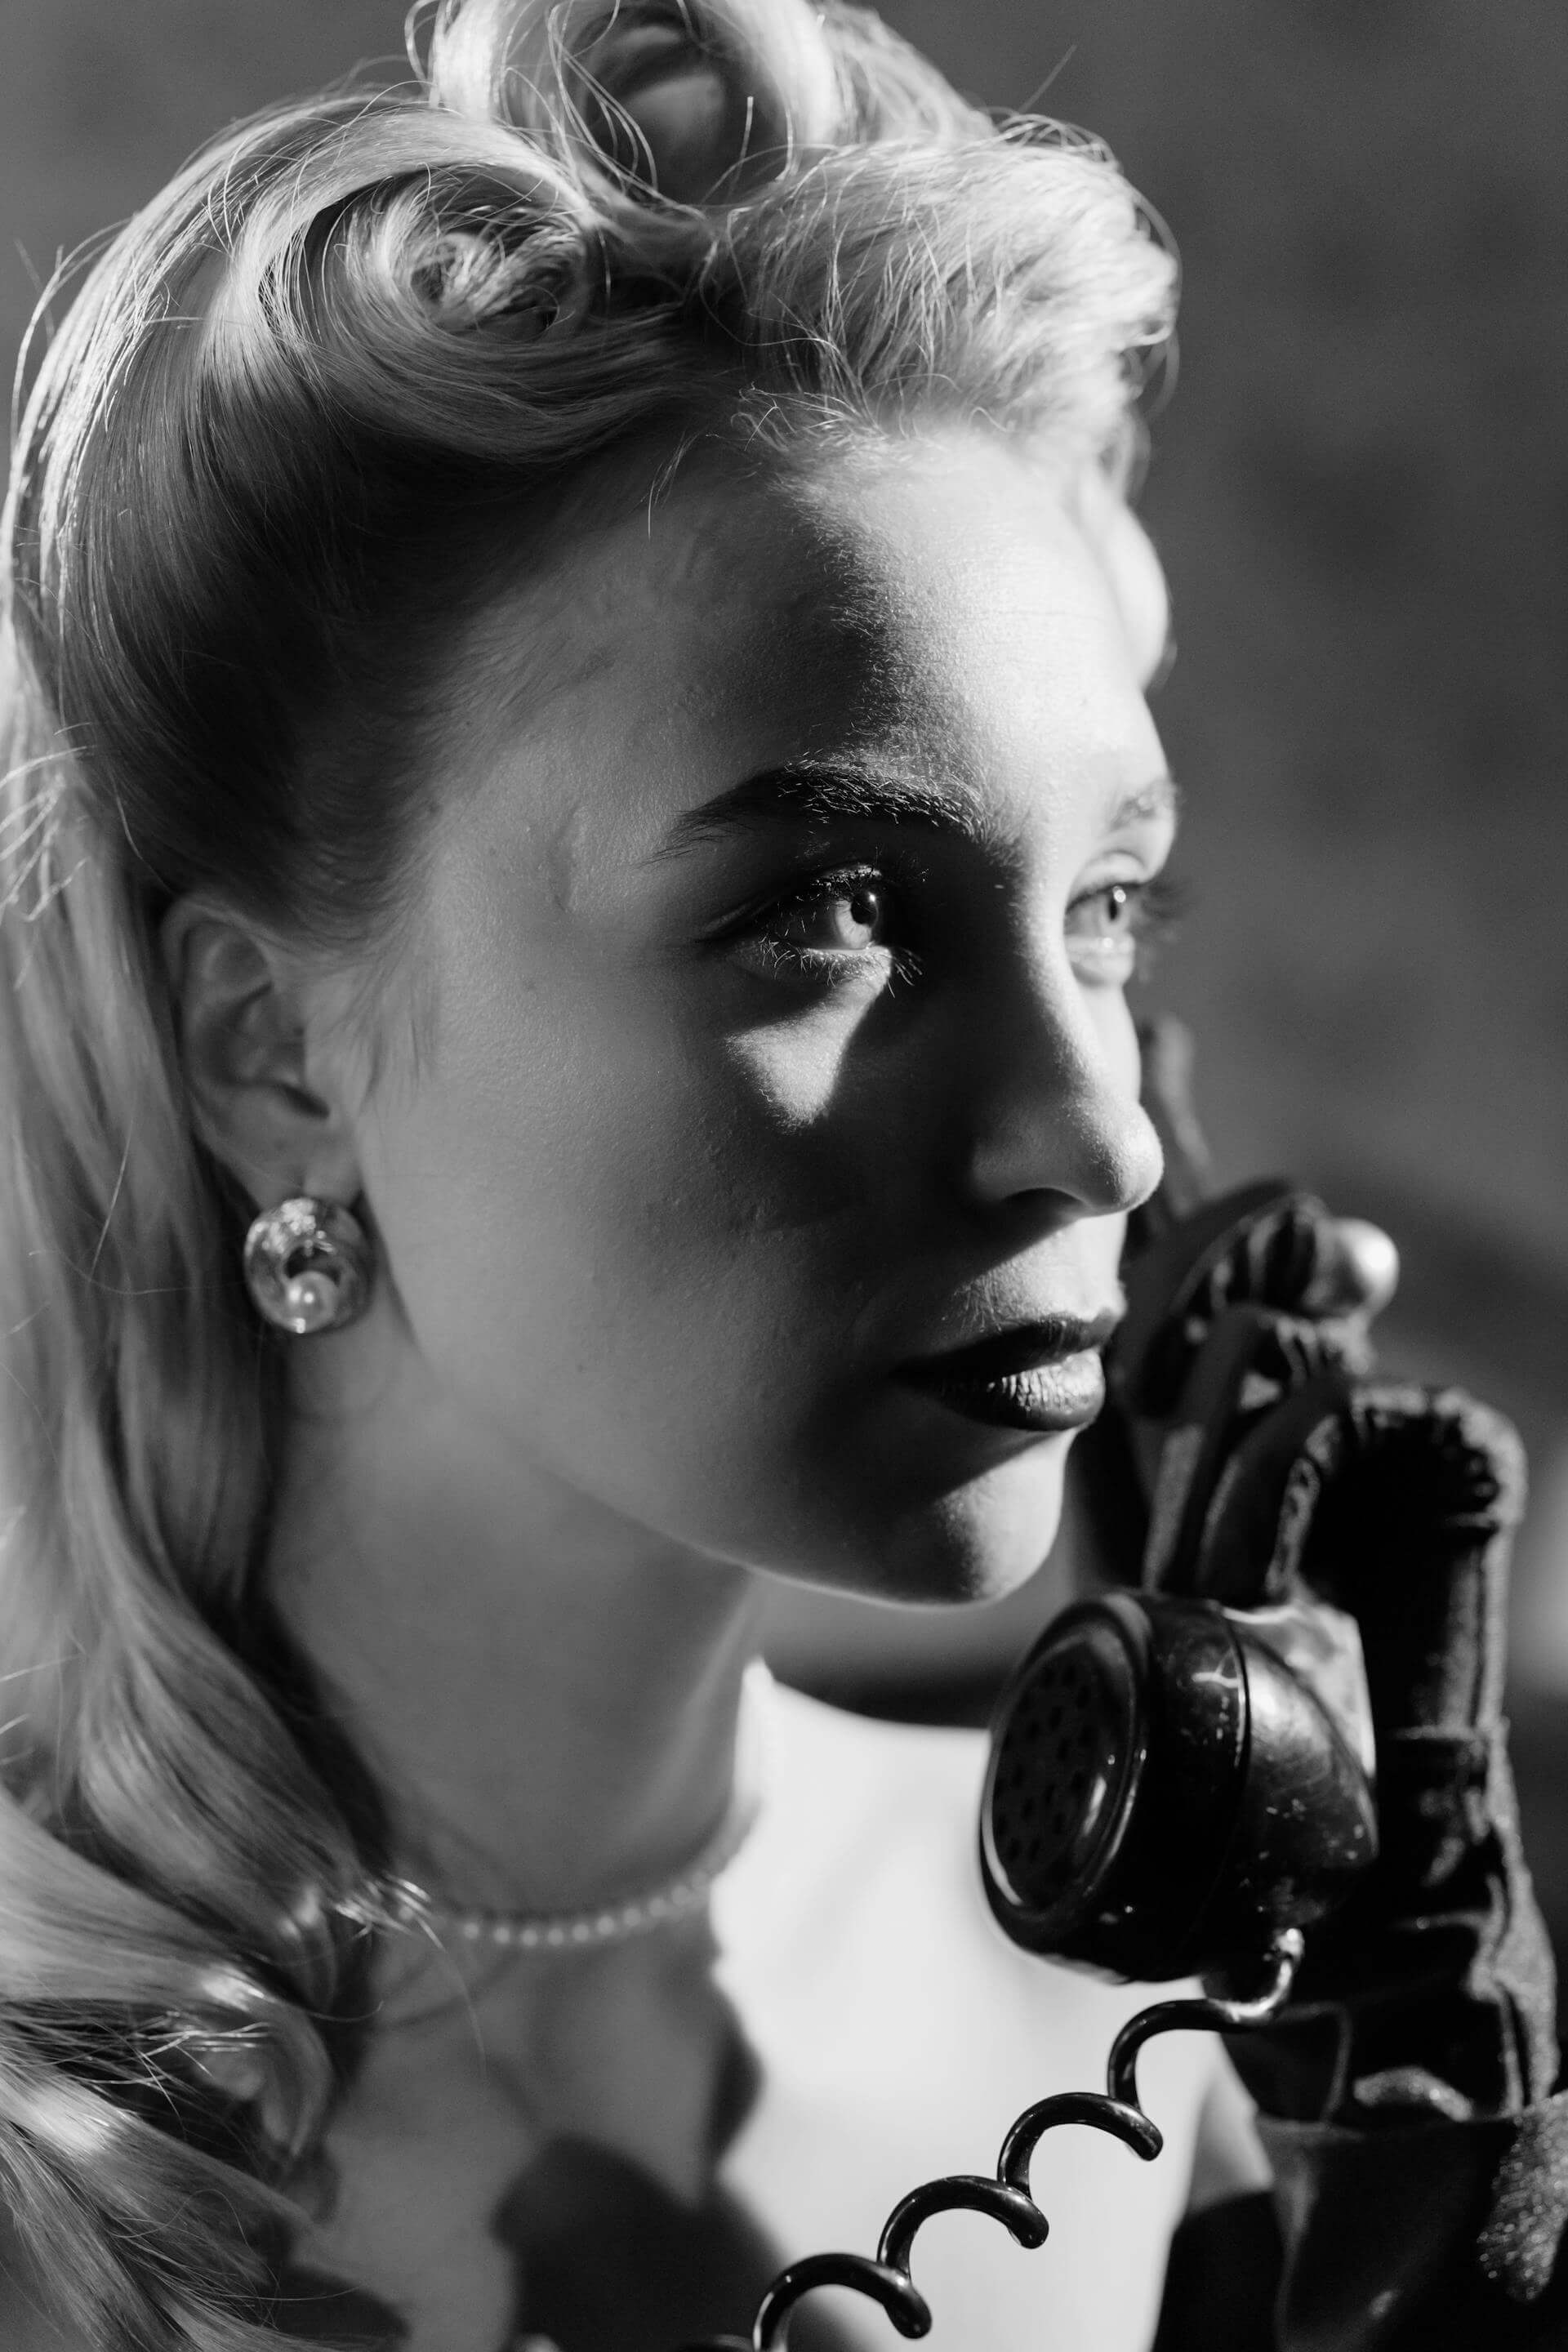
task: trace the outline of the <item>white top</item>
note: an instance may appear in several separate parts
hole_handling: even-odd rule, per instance
[[[763,1816],[750,1843],[714,1890],[722,1980],[763,2062],[763,2094],[725,2159],[723,2179],[767,2213],[790,2258],[829,2248],[872,2253],[889,2209],[925,2179],[956,2170],[991,2174],[1006,2128],[1027,2104],[1059,2090],[1103,2090],[1106,2056],[1120,2024],[1154,1994],[1045,1963],[1013,1948],[989,1916],[979,1880],[975,1834],[985,1745],[979,1734],[868,1722],[779,1688],[771,1697]],[[1166,2137],[1163,2154],[1152,2164],[1093,2129],[1065,2127],[1047,2136],[1035,2158],[1031,2186],[1052,2230],[1045,2247],[1027,2252],[984,2215],[942,2214],[923,2225],[912,2254],[913,2277],[933,2310],[931,2352],[1146,2352],[1155,2326],[1168,2240],[1185,2206],[1200,2109],[1224,2060],[1214,2036],[1181,2032],[1154,2041],[1140,2059],[1140,2097]],[[875,2304],[837,2289],[823,2295],[869,2352],[888,2352],[889,2325]]]

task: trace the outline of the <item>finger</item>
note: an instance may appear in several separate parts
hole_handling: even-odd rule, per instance
[[[1381,1228],[1364,1220],[1337,1217],[1326,1221],[1319,1234],[1316,1263],[1300,1301],[1300,1311],[1314,1317],[1358,1316],[1370,1320],[1385,1308],[1396,1291],[1400,1263],[1394,1243]]]
[[[1245,1608],[1283,1597],[1263,1588],[1278,1551],[1282,1490],[1310,1434],[1344,1407],[1347,1392],[1338,1370],[1328,1363],[1313,1369],[1297,1348],[1282,1346],[1280,1320],[1268,1308],[1244,1305],[1225,1311],[1194,1360],[1172,1428],[1162,1449],[1144,1564],[1144,1581],[1165,1591],[1198,1593]],[[1228,1532],[1220,1543],[1211,1541],[1213,1514]],[[1241,1433],[1262,1414],[1251,1438]]]
[[[1260,1231],[1272,1235],[1289,1215],[1311,1212],[1327,1223],[1326,1211],[1279,1180],[1270,1179],[1226,1192],[1170,1225],[1127,1261],[1123,1276],[1129,1311],[1113,1345],[1112,1378],[1126,1409],[1158,1418],[1173,1407],[1193,1353],[1207,1326],[1233,1297],[1253,1297],[1259,1288],[1245,1269],[1249,1239]]]

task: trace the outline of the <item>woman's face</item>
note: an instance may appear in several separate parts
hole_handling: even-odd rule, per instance
[[[388,1263],[385,1297],[442,1398],[539,1475],[711,1557],[895,1598],[951,1599],[1005,1591],[1037,1568],[1055,1532],[1067,1447],[1100,1397],[1093,1346],[1114,1316],[1123,1217],[1159,1177],[1126,1000],[1140,898],[1170,849],[1172,800],[1124,614],[1051,479],[998,438],[957,429],[745,477],[720,464],[689,470],[663,500],[576,538],[550,577],[489,615],[473,648],[472,735],[454,747],[422,908],[420,1050],[375,1084],[359,1122],[360,1168]]]

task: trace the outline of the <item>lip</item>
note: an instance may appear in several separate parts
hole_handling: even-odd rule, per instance
[[[1105,1386],[1100,1354],[1121,1318],[1118,1312],[1109,1309],[1090,1318],[1062,1313],[1013,1327],[952,1350],[911,1360],[900,1367],[895,1377],[969,1420],[994,1427],[1040,1433],[1079,1428],[1094,1419],[1104,1402]]]

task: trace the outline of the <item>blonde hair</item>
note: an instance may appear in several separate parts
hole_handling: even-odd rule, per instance
[[[411,88],[334,92],[245,123],[197,158],[102,252],[44,361],[18,435],[5,526],[0,1040],[0,1660],[7,1699],[0,1798],[0,2196],[68,2321],[89,2345],[227,2351],[280,2340],[270,2282],[353,2054],[356,2011],[388,1859],[377,1797],[269,1612],[261,1569],[284,1423],[279,1347],[251,1316],[235,1269],[243,1205],[192,1139],[156,942],[161,916],[182,893],[206,890],[304,940],[336,946],[382,939],[407,894],[446,645],[562,520],[593,458],[637,436],[713,432],[776,453],[814,434],[896,432],[936,408],[1035,436],[1065,468],[1125,474],[1142,374],[1169,331],[1173,268],[1110,157],[1075,133],[981,115],[865,12],[793,0],[442,0]]]

